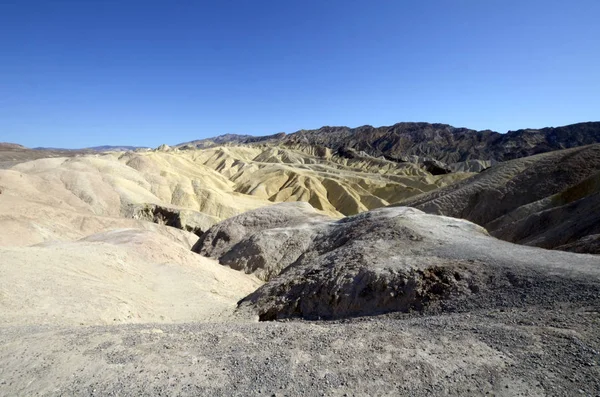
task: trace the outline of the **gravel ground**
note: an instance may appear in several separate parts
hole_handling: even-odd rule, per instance
[[[500,309],[430,316],[401,314],[327,322],[292,321],[252,323],[159,325],[128,325],[104,327],[45,328],[35,327],[14,327],[0,329],[0,394],[5,396],[24,395],[84,395],[99,396],[148,395],[275,396],[456,395],[537,396],[599,396],[600,392],[600,316],[598,308],[557,306],[549,308],[531,307],[516,309]]]

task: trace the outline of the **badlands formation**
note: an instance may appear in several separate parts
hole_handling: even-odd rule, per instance
[[[403,200],[396,205],[415,207],[434,214],[441,214],[469,220],[483,226],[495,237],[516,243],[576,252],[600,254],[600,145],[596,144],[565,150],[555,151],[501,163],[474,177],[450,186]]]
[[[538,396],[600,395],[600,228],[600,125],[595,123],[500,134],[426,123],[401,123],[391,127],[335,127],[262,137],[228,135],[154,150],[112,151],[32,150],[6,143],[0,147],[0,395],[333,395],[457,395]]]

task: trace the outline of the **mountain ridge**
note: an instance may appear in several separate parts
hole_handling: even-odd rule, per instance
[[[149,149],[145,146],[139,146],[117,145],[103,145],[99,146],[71,149],[65,148],[43,147],[35,147],[30,150],[49,150],[72,151],[90,151],[94,152],[117,151],[127,151],[139,149]]]
[[[300,145],[323,147],[342,152],[351,149],[376,157],[383,157],[389,160],[400,162],[420,162],[430,160],[439,161],[448,165],[474,160],[489,161],[504,161],[556,150],[566,149],[600,142],[600,121],[587,121],[555,127],[527,128],[500,133],[489,129],[478,130],[441,123],[415,122],[401,122],[388,126],[373,127],[367,124],[353,128],[345,126],[323,126],[317,129],[302,129],[289,134],[284,132],[260,136],[227,133],[216,136],[179,143],[172,147],[180,149],[201,149],[219,146],[267,144]],[[39,147],[28,150],[44,150],[77,152],[127,151],[148,148],[143,146],[105,145],[75,149]],[[20,150],[29,149],[18,145]]]
[[[335,150],[348,148],[364,152],[372,156],[403,162],[411,161],[411,156],[433,159],[448,164],[463,162],[471,160],[504,161],[550,151],[570,148],[600,142],[600,122],[589,121],[556,127],[546,127],[537,129],[529,128],[510,131],[504,134],[490,130],[476,130],[439,123],[413,122],[402,122],[389,126],[375,127],[368,125],[353,128],[342,126],[324,126],[318,129],[300,130],[290,134],[282,133],[257,137],[246,135],[227,134],[214,138],[202,139],[176,145],[175,147],[185,149],[205,148],[222,144],[239,145],[262,143],[267,144],[301,144],[326,147]]]

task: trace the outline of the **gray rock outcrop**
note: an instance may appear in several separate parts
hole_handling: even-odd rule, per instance
[[[323,228],[331,219],[316,211],[310,204],[303,202],[283,203],[250,211],[224,221],[214,226],[197,241],[192,250],[205,256],[219,258],[220,263],[245,272],[255,274],[258,278],[267,281],[293,262],[305,251],[316,236],[317,230]]]
[[[378,209],[336,221],[324,217],[308,207],[285,203],[249,212],[220,223],[204,234],[194,248],[196,252],[217,258],[224,265],[256,275],[268,282],[241,301],[238,310],[250,310],[264,320],[298,317],[310,319],[323,318],[332,319],[400,311],[450,311],[478,307],[489,307],[506,305],[541,304],[557,299],[583,299],[600,292],[600,257],[563,253],[512,244],[493,238],[481,227],[464,220],[426,214],[416,209],[403,207]]]

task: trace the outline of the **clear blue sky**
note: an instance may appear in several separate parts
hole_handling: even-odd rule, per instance
[[[27,146],[84,147],[105,144],[148,145],[171,144],[227,133],[262,135],[330,125],[390,125],[400,121],[444,122],[457,126],[501,131],[530,127],[555,126],[600,119],[600,0],[552,0],[328,1],[294,0],[184,1],[0,0],[0,141],[18,142]]]

